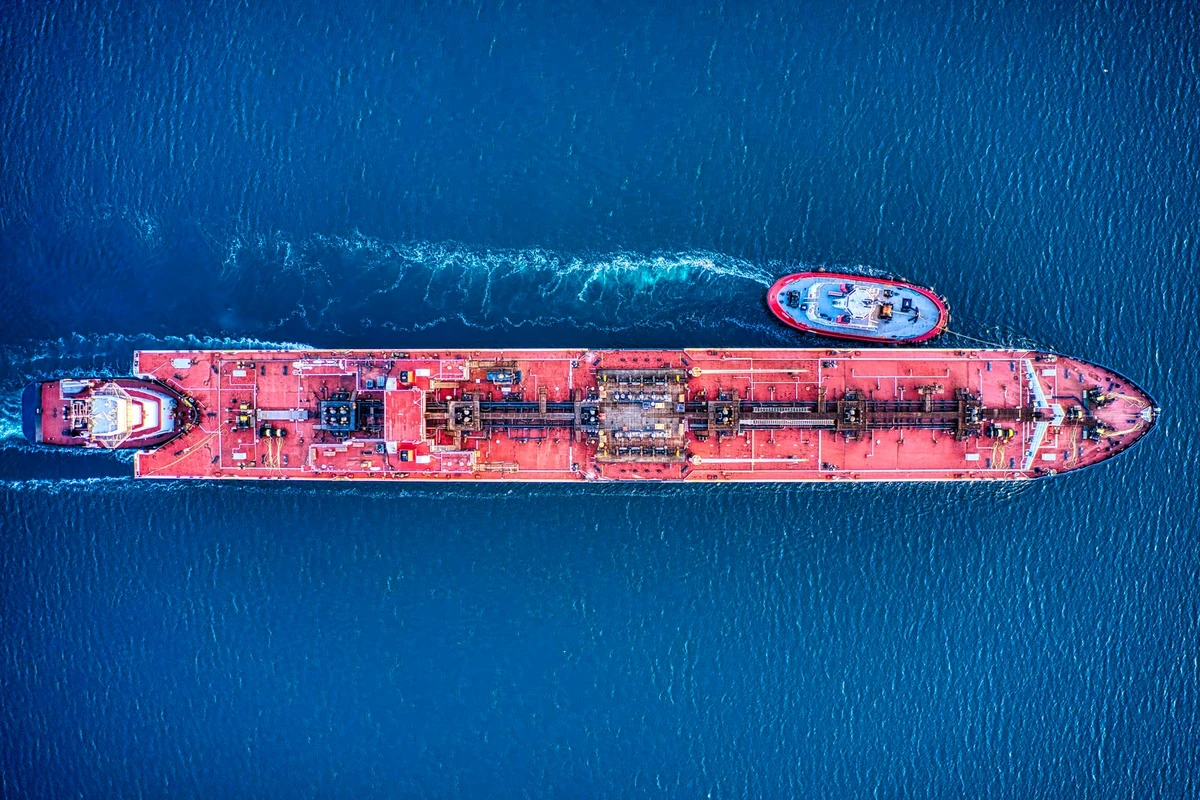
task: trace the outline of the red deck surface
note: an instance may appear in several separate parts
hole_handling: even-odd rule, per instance
[[[201,424],[157,450],[136,455],[136,475],[145,478],[563,481],[612,480],[767,481],[1014,480],[1071,470],[1099,462],[1127,448],[1153,426],[1152,400],[1129,381],[1103,368],[1079,360],[1024,351],[763,349],[638,351],[504,350],[381,352],[355,351],[184,351],[136,353],[135,373],[163,382],[193,399],[202,408]],[[321,430],[321,403],[341,392],[379,409],[378,425],[347,434]],[[490,381],[487,373],[519,373],[519,384]],[[1012,430],[1012,436],[987,436],[998,428]],[[1084,396],[1089,389],[1105,396],[1097,402]]]

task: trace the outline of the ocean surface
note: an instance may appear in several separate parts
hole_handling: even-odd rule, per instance
[[[9,2],[0,13],[0,791],[5,798],[678,797],[1178,798],[1200,796],[1200,468],[1195,447],[1200,364],[1200,6],[1181,2],[709,2],[188,3],[66,2]],[[1045,347],[1110,365],[1150,391],[1164,409],[1160,426],[1132,451],[1096,469],[1022,486],[372,487],[133,483],[129,458],[36,451],[20,438],[19,389],[34,378],[127,371],[135,348],[282,346],[799,346],[819,344],[772,322],[761,300],[774,275],[813,265],[857,267],[932,283],[952,300],[958,340]]]

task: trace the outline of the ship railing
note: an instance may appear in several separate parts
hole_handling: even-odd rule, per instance
[[[125,443],[132,434],[132,425],[127,425],[125,429],[111,434],[102,434],[98,435],[93,432],[91,436],[92,440],[100,444],[105,448],[114,449]],[[108,396],[115,397],[124,402],[131,403],[132,399],[129,393],[121,386],[113,382],[108,382],[93,390],[92,395],[97,396]],[[94,422],[90,427],[94,430]],[[96,408],[93,403],[92,408]]]

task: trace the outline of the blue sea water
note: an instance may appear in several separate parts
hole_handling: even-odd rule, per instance
[[[956,1],[738,2],[148,3],[10,2],[0,13],[0,786],[3,797],[657,796],[688,797],[1183,797],[1200,795],[1200,471],[1195,453],[1200,143],[1200,18],[1195,4]],[[1023,486],[351,488],[132,483],[128,459],[34,451],[19,438],[19,388],[36,377],[125,371],[137,347],[815,345],[769,320],[760,298],[773,275],[807,265],[858,266],[930,282],[953,301],[956,330],[981,340],[1048,347],[1112,366],[1152,392],[1165,411],[1160,426],[1133,451],[1097,469]]]

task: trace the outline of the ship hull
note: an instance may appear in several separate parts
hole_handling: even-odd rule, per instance
[[[135,371],[141,379],[165,382],[197,406],[197,424],[170,444],[136,454],[135,474],[151,479],[455,481],[482,482],[818,482],[1023,480],[1078,470],[1124,452],[1152,428],[1157,411],[1148,395],[1118,374],[1088,362],[1032,351],[930,350],[722,349],[633,351],[567,349],[559,350],[315,351],[143,351],[135,355]]]

